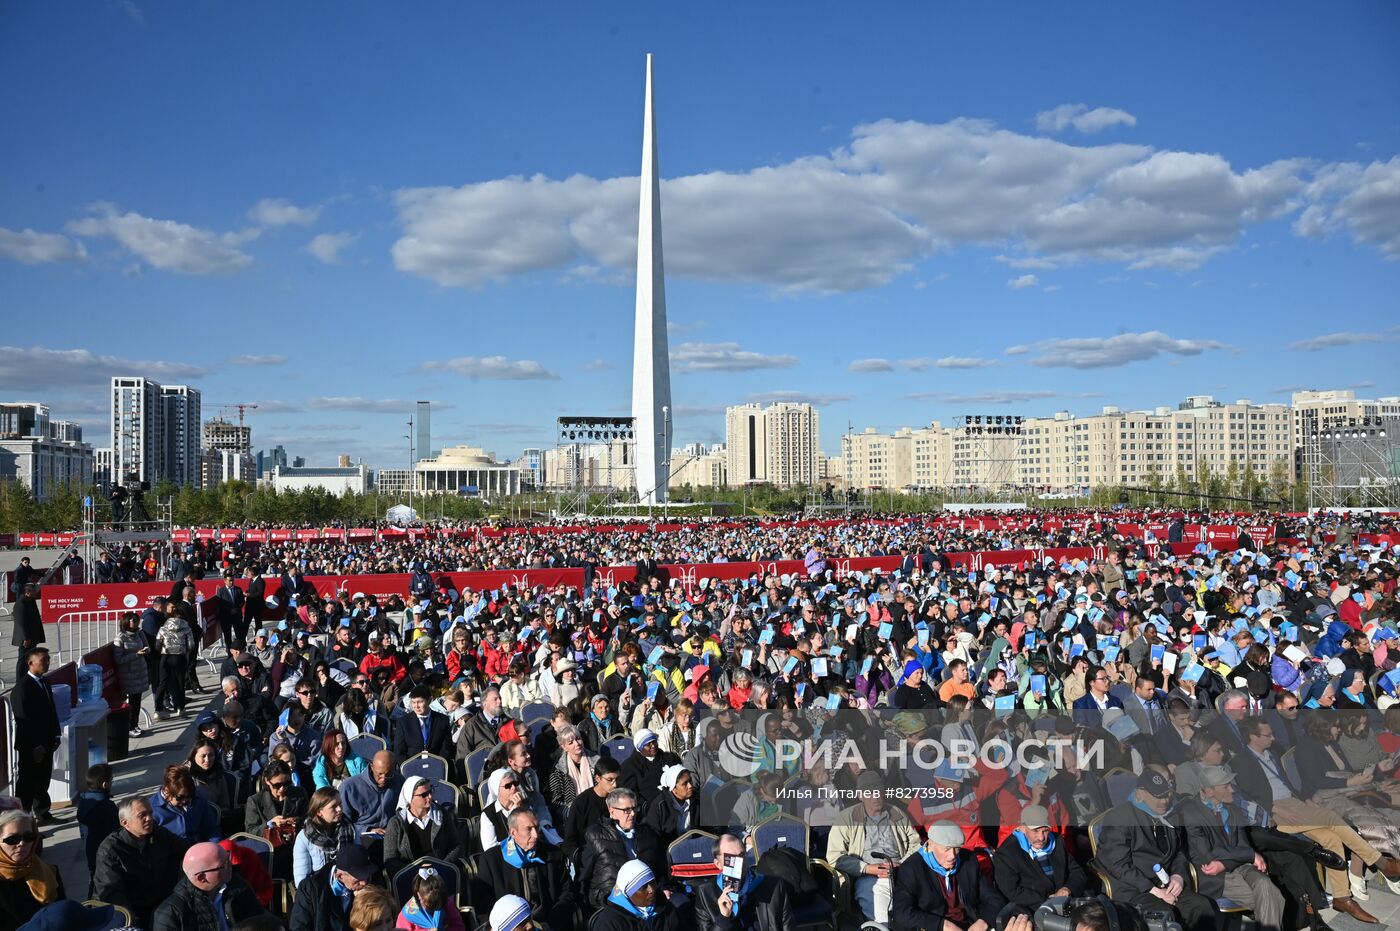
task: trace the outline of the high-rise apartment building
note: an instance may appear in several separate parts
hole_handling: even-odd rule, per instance
[[[47,405],[29,402],[0,404],[0,480],[18,481],[28,487],[36,500],[44,501],[63,486],[73,486],[84,491],[93,483],[94,454],[91,446],[82,442],[81,426],[71,422],[51,419]]]
[[[730,485],[768,482],[778,485],[815,484],[821,476],[820,414],[809,404],[782,402],[763,408],[756,404],[740,405],[726,409],[726,462],[727,480]]]
[[[216,487],[227,480],[256,481],[257,462],[251,451],[251,428],[216,417],[203,425],[201,467],[201,481],[203,488]]]
[[[122,376],[111,379],[111,399],[112,475],[114,481],[124,481],[130,475],[153,486],[162,481],[197,487],[201,481],[201,395],[198,389],[182,385],[164,386],[150,379],[136,376]]]

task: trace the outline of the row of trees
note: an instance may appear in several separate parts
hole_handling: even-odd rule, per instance
[[[301,524],[361,524],[382,520],[389,507],[406,502],[403,494],[334,495],[322,489],[279,491],[235,480],[213,488],[199,489],[162,484],[147,495],[153,514],[159,501],[169,501],[172,521],[181,526],[231,526],[266,523]],[[1093,488],[1087,497],[1053,501],[1041,499],[1041,489],[1025,489],[998,497],[1034,506],[1110,506],[1124,502],[1143,507],[1209,506],[1247,509],[1250,501],[1262,506],[1295,508],[1306,505],[1306,487],[1293,482],[1289,469],[1280,462],[1266,478],[1233,463],[1225,473],[1211,473],[1201,461],[1195,472],[1208,477],[1198,482],[1180,468],[1171,476],[1153,472],[1133,490],[1113,485]],[[99,515],[111,514],[99,489],[63,486],[41,503],[21,482],[0,481],[0,533],[76,529],[81,526],[83,497],[90,495],[99,503]],[[822,487],[759,485],[734,488],[672,487],[673,502],[728,503],[735,514],[772,515],[799,512],[807,505],[821,500]],[[558,501],[552,495],[538,494],[497,499],[488,507],[481,500],[450,495],[414,495],[413,505],[423,519],[469,520],[490,517],[509,519],[548,514]],[[880,514],[923,513],[941,510],[946,502],[967,499],[939,492],[912,494],[890,490],[860,493],[858,504]]]

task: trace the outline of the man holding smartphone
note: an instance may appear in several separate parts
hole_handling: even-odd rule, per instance
[[[782,931],[792,926],[793,913],[788,886],[783,880],[758,873],[749,861],[744,842],[736,836],[726,833],[715,842],[715,863],[720,872],[713,882],[700,881],[696,887],[696,922],[700,931]]]

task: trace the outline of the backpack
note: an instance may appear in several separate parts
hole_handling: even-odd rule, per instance
[[[820,894],[820,888],[812,875],[805,858],[797,851],[790,848],[780,846],[772,848],[761,856],[757,865],[758,872],[781,879],[790,887],[793,901],[801,901]]]

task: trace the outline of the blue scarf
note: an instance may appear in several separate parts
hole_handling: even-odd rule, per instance
[[[500,844],[505,862],[518,869],[522,869],[526,863],[535,864],[543,864],[543,860],[533,851],[526,851],[520,848],[512,838],[508,838]]]
[[[920,847],[920,854],[927,866],[935,873],[943,877],[945,888],[951,892],[956,872],[960,864],[960,853],[955,855],[954,861],[951,867],[945,868],[938,862],[932,851],[925,847]]]
[[[1042,849],[1038,850],[1032,846],[1022,831],[1016,829],[1013,834],[1022,849],[1032,861],[1038,864],[1047,877],[1053,874],[1053,866],[1049,857],[1056,847],[1056,838],[1053,833],[1049,834],[1046,846]]]
[[[1165,822],[1168,814],[1172,811],[1169,807],[1168,812],[1160,814],[1143,803],[1134,795],[1129,799],[1132,805],[1147,814],[1155,820]]]
[[[656,916],[656,909],[655,905],[643,907],[633,904],[630,899],[620,890],[615,889],[608,897],[607,901],[619,906],[629,913],[646,921],[650,921]]]
[[[1228,837],[1231,833],[1231,829],[1228,821],[1228,813],[1224,804],[1211,802],[1202,797],[1200,800],[1203,806],[1220,818],[1223,827]]]
[[[595,713],[591,712],[589,716],[595,723],[601,737],[605,739],[612,731],[611,723],[612,719],[611,717],[599,719]]]
[[[330,874],[330,886],[332,891],[340,900],[342,907],[344,907],[353,899],[353,893],[337,879],[334,869]]]
[[[441,926],[442,910],[427,911],[416,896],[403,908],[403,916],[416,926],[437,931]]]
[[[738,889],[730,892],[736,913],[740,907],[745,897],[751,893],[762,879],[762,875],[749,869],[742,886]],[[722,874],[716,877],[716,884],[723,893],[725,878]]]

